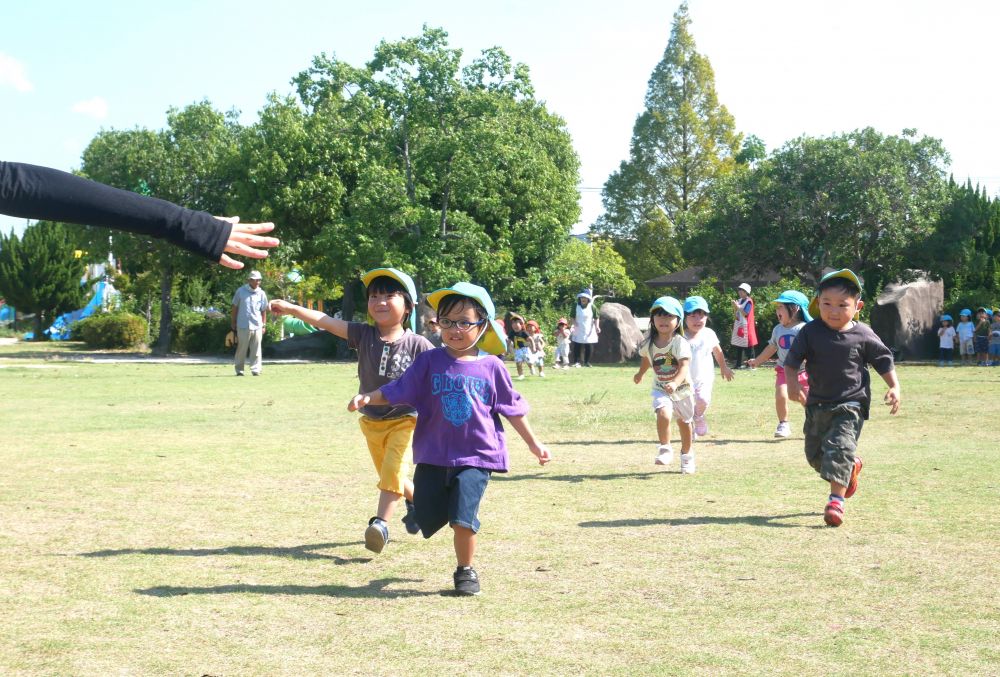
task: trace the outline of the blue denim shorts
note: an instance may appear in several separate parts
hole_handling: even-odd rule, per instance
[[[414,475],[414,506],[417,520],[424,538],[429,538],[441,528],[448,524],[465,527],[475,532],[479,531],[478,509],[492,473],[488,470],[474,467],[446,467],[417,463]]]

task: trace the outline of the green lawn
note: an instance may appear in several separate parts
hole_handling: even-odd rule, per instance
[[[484,593],[475,599],[449,596],[454,559],[449,533],[428,540],[408,535],[394,519],[390,545],[376,557],[363,548],[362,533],[376,503],[375,474],[348,402],[358,385],[352,364],[267,365],[262,378],[235,378],[227,364],[80,363],[72,349],[23,346],[0,346],[0,619],[0,675],[545,674],[1000,674],[1000,464],[997,440],[1000,369],[900,366],[904,408],[897,418],[876,406],[860,440],[866,469],[841,529],[824,528],[821,514],[828,488],[804,462],[801,435],[775,442],[771,371],[739,372],[733,384],[717,381],[708,437],[697,442],[698,474],[654,467],[655,431],[646,384],[632,384],[633,366],[558,371],[518,384],[532,406],[531,422],[556,459],[541,469],[513,432],[511,474],[495,477],[485,497],[477,565]],[[792,429],[801,429],[802,411],[794,409]]]

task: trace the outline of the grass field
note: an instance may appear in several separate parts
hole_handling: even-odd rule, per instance
[[[477,565],[484,593],[475,599],[449,596],[454,559],[449,533],[427,540],[407,535],[395,519],[388,548],[376,557],[363,548],[362,533],[376,503],[375,476],[353,414],[345,406],[357,387],[354,364],[266,365],[263,377],[238,379],[222,364],[92,363],[67,360],[73,348],[0,347],[0,675],[545,674],[941,674],[1000,674],[1000,457],[998,451],[1000,369],[950,369],[900,365],[904,408],[897,418],[876,406],[860,440],[866,469],[841,529],[824,528],[821,514],[828,488],[804,462],[801,434],[775,442],[771,371],[739,372],[733,384],[717,381],[708,437],[697,442],[698,474],[652,466],[656,446],[647,385],[632,384],[633,366],[559,371],[518,385],[532,406],[531,424],[556,456],[542,469],[512,432],[510,475],[494,477],[484,501]],[[791,425],[799,431],[803,412],[795,409]]]

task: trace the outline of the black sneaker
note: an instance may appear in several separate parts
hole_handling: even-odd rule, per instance
[[[377,517],[372,517],[365,532],[365,547],[369,550],[376,553],[380,553],[389,540],[387,524],[382,520]]]
[[[466,566],[459,566],[453,574],[456,595],[465,596],[472,596],[480,594],[480,586],[478,576],[476,572],[472,567]]]
[[[412,535],[419,533],[420,529],[419,525],[416,519],[414,504],[410,500],[405,500],[406,513],[401,520],[405,527],[407,532]]]

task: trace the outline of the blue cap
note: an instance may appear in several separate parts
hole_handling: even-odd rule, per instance
[[[813,319],[809,311],[809,307],[810,303],[805,294],[795,290],[784,290],[772,303],[795,304],[802,310],[803,318],[807,323]]]
[[[691,296],[686,298],[683,305],[683,311],[685,314],[689,314],[697,310],[700,310],[708,314],[710,313],[707,301],[702,296]]]
[[[965,308],[960,311],[960,316],[964,315],[971,318],[972,314],[972,313],[971,309]]]
[[[578,299],[582,298],[586,298],[591,301],[593,297],[591,288],[584,288],[577,294],[576,298]]]
[[[941,321],[946,321],[953,322],[953,317],[949,314],[944,314],[940,317]]]
[[[676,298],[669,296],[662,296],[654,301],[650,308],[650,315],[656,310],[660,309],[683,320],[684,313],[682,305]]]
[[[416,328],[416,307],[419,301],[414,283],[411,277],[405,273],[394,268],[377,268],[364,273],[361,278],[362,281],[367,288],[373,280],[379,277],[388,277],[402,284],[410,296],[413,303],[413,309],[410,315],[410,326],[414,331]]]
[[[504,330],[496,320],[495,307],[489,294],[483,287],[466,282],[458,282],[450,287],[437,290],[427,295],[424,301],[436,311],[441,300],[448,295],[458,295],[473,299],[483,306],[487,314],[487,327],[479,341],[481,350],[496,355],[502,355],[506,350],[507,339]]]

